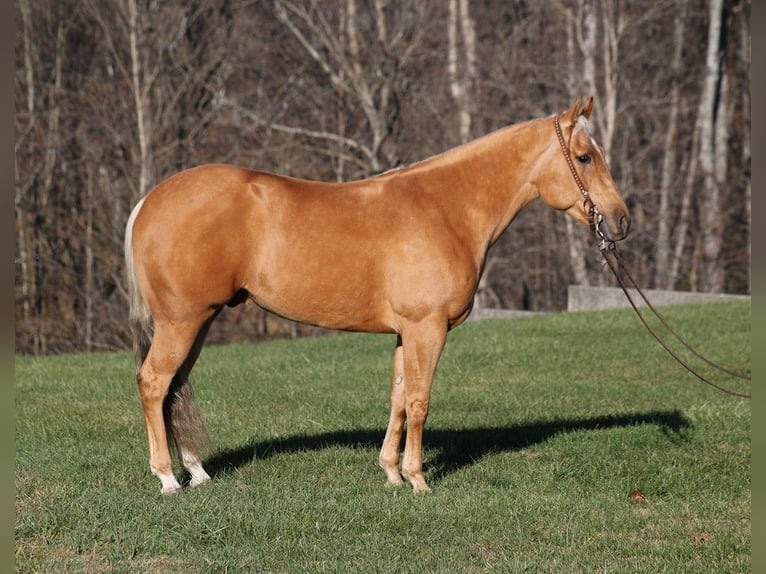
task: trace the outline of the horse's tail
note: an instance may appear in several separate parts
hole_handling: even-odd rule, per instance
[[[129,299],[129,318],[133,339],[133,346],[138,369],[143,363],[150,349],[153,333],[153,322],[149,307],[141,291],[136,274],[132,242],[134,223],[144,201],[142,198],[131,213],[126,226],[124,252],[125,250],[125,258]]]

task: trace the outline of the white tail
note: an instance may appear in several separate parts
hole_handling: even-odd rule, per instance
[[[133,343],[138,369],[146,357],[151,343],[153,331],[153,324],[150,309],[141,291],[135,271],[132,243],[134,222],[142,206],[144,199],[142,198],[132,211],[126,224],[125,241],[125,259],[128,287],[130,312],[129,317],[133,338]]]

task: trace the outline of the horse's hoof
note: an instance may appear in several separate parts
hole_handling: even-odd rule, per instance
[[[425,495],[432,494],[432,489],[426,484],[424,483],[421,485],[412,484],[413,492],[418,495]]]
[[[385,486],[387,488],[396,488],[402,486],[405,482],[400,478],[399,477],[398,481],[389,479],[386,481]]]
[[[432,493],[432,491],[426,482],[421,472],[417,474],[419,475],[411,476],[406,473],[404,473],[405,478],[408,480],[412,487],[414,493],[419,494],[428,494]]]
[[[404,482],[398,468],[398,465],[394,464],[387,464],[380,461],[379,465],[386,475],[387,481],[386,486],[401,486]]]
[[[212,480],[210,476],[206,474],[204,474],[204,476],[197,477],[193,477],[191,481],[190,480],[190,485],[191,487],[195,487],[209,482]]]
[[[183,489],[180,485],[176,486],[172,485],[173,486],[167,486],[162,488],[161,490],[161,494],[164,495],[170,495],[178,493]]]

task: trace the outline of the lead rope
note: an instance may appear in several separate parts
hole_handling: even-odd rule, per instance
[[[590,228],[596,237],[600,239],[599,249],[603,257],[636,314],[642,323],[663,348],[667,352],[680,364],[704,383],[726,394],[742,398],[750,399],[752,395],[735,391],[720,386],[702,375],[695,370],[665,343],[648,323],[631,296],[620,274],[621,270],[639,294],[647,306],[665,328],[688,350],[695,356],[710,366],[730,376],[751,382],[750,377],[722,366],[710,360],[697,351],[678,334],[657,311],[636,283],[622,261],[614,241],[609,241],[599,228],[602,217],[591,198],[573,164],[569,150],[565,142],[558,117],[554,115],[554,124],[557,136],[568,166],[575,182],[584,198],[584,207],[587,211]],[[610,256],[610,252],[615,257],[616,267]]]
[[[751,381],[750,377],[734,371],[718,364],[705,357],[697,351],[677,333],[657,311],[651,304],[643,292],[637,285],[622,262],[613,243],[609,246],[600,248],[602,255],[618,282],[636,314],[646,328],[666,351],[680,364],[704,383],[726,394],[743,398],[750,399],[752,395],[735,391],[723,387],[706,378],[693,368],[668,346],[648,323],[631,296],[617,269],[609,256],[609,252],[613,253],[620,271],[624,272],[633,286],[651,311],[665,328],[688,350],[695,356],[717,370],[742,380]]]

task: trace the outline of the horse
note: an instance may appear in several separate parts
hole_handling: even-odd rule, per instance
[[[162,494],[182,489],[173,472],[171,447],[189,474],[191,487],[211,480],[201,461],[200,448],[206,437],[202,416],[194,400],[188,377],[201,351],[209,326],[223,308],[249,302],[290,320],[331,329],[396,335],[390,391],[390,414],[378,462],[391,486],[409,482],[414,492],[430,492],[422,466],[422,435],[428,412],[433,377],[449,331],[469,317],[488,251],[525,205],[538,198],[584,224],[603,240],[618,241],[627,237],[631,219],[607,165],[603,148],[592,138],[589,120],[594,101],[578,99],[564,112],[511,125],[428,159],[357,181],[333,183],[306,180],[224,164],[207,164],[181,171],[163,181],[137,202],[126,223],[125,246],[131,322],[137,363],[136,378],[147,430],[150,470],[160,481]],[[405,437],[400,469],[401,435]]]

